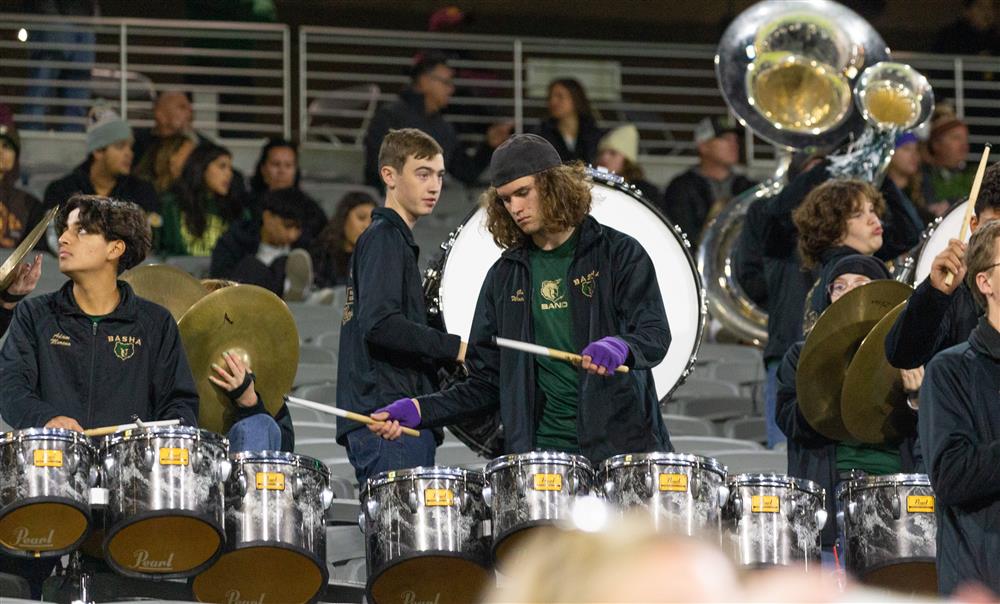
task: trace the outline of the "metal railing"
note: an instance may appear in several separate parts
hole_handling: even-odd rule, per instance
[[[67,17],[7,14],[0,15],[0,102],[12,107],[20,128],[84,131],[88,109],[100,98],[137,127],[151,127],[153,100],[158,92],[175,89],[191,93],[194,103],[196,130],[229,137],[290,136],[292,128],[290,31],[287,25],[174,20]]]

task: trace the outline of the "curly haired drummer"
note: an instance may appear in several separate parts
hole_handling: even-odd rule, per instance
[[[445,425],[499,409],[507,453],[520,453],[538,449],[581,453],[596,463],[619,453],[673,450],[663,422],[650,369],[663,359],[670,343],[670,332],[652,261],[637,241],[590,218],[591,192],[582,165],[563,165],[553,146],[536,135],[515,135],[497,149],[491,160],[492,185],[480,200],[487,210],[487,226],[495,242],[506,251],[490,270],[480,292],[469,341],[486,343],[497,337],[520,340],[560,350],[581,351],[582,365],[578,367],[555,359],[481,345],[470,346],[468,361],[471,378],[446,390],[415,399],[403,398],[373,414],[373,418],[387,421],[369,428],[387,439],[399,438],[401,426],[426,428]],[[630,372],[614,372],[620,365],[626,365]]]

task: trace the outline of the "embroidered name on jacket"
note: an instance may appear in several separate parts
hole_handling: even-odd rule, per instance
[[[50,340],[50,345],[63,346],[67,347],[71,346],[71,341],[68,335],[58,332],[52,336]]]
[[[114,345],[113,351],[116,357],[124,361],[134,356],[136,347],[143,345],[140,337],[128,336],[111,335],[106,337],[108,342]]]
[[[548,300],[548,303],[542,302],[540,306],[542,310],[549,310],[567,308],[569,303],[564,300],[565,296],[565,292],[562,279],[541,281],[540,294],[544,300]]]

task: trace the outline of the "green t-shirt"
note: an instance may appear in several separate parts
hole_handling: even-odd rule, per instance
[[[901,473],[901,461],[898,448],[890,446],[841,442],[836,445],[837,472],[845,472],[851,470],[860,470],[870,475],[883,475]]]
[[[566,281],[579,235],[575,233],[558,248],[548,251],[532,248],[529,253],[532,278],[532,317],[535,343],[546,347],[573,351],[572,322],[569,293]],[[546,395],[546,404],[536,434],[536,447],[543,449],[574,452],[579,450],[576,428],[579,377],[577,368],[566,362],[539,356],[536,359],[536,384]]]

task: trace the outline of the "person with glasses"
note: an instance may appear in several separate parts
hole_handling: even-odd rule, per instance
[[[777,373],[776,421],[787,439],[788,475],[813,481],[826,489],[827,494],[826,503],[829,520],[822,531],[822,546],[826,556],[830,555],[837,538],[834,489],[841,480],[859,471],[872,476],[917,471],[921,463],[913,435],[899,443],[883,446],[833,440],[817,432],[806,420],[799,406],[796,388],[796,376],[799,359],[805,340],[794,343],[785,355]],[[856,254],[841,256],[828,271],[830,282],[822,291],[827,305],[833,304],[850,291],[874,280],[891,278],[885,264],[872,256]],[[904,375],[904,382],[912,381],[912,372]]]
[[[980,226],[971,238],[966,256],[967,270],[963,278],[978,306],[985,311],[966,341],[939,353],[927,364],[923,386],[918,429],[927,464],[928,474],[936,497],[938,586],[942,594],[951,594],[961,587],[978,584],[1000,593],[1000,536],[997,531],[1000,514],[1000,407],[997,393],[1000,388],[1000,233],[1000,221],[992,221]]]
[[[447,172],[466,184],[474,183],[489,164],[491,152],[511,134],[512,123],[495,123],[487,130],[485,143],[477,145],[470,154],[460,141],[454,128],[444,117],[442,113],[447,107],[455,90],[455,71],[447,65],[446,55],[436,52],[420,53],[412,70],[410,87],[400,92],[398,100],[379,109],[373,117],[364,139],[365,153],[365,176],[367,184],[384,191],[384,184],[381,177],[378,156],[383,140],[390,130],[414,128],[429,134],[442,148]]]

